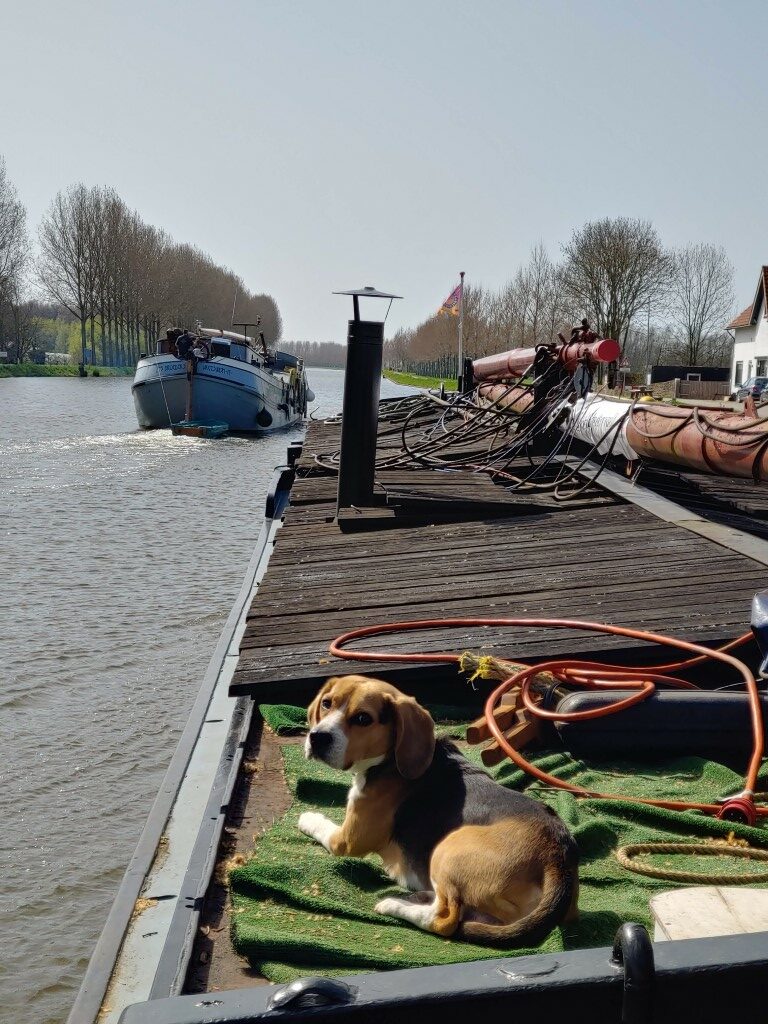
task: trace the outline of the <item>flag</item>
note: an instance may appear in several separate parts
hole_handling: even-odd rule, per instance
[[[458,316],[460,312],[460,307],[462,292],[462,284],[458,284],[441,306],[438,311],[437,315],[447,313],[453,316]]]

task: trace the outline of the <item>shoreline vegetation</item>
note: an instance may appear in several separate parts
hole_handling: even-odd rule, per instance
[[[110,187],[76,184],[57,192],[39,223],[36,247],[27,226],[27,211],[7,173],[4,160],[0,155],[0,350],[16,363],[34,362],[41,352],[68,352],[75,362],[121,368],[136,363],[141,353],[152,347],[164,326],[192,327],[198,320],[214,328],[235,321],[247,325],[271,347],[282,337],[282,323],[278,306],[270,294],[251,291],[237,273],[219,263],[195,244],[177,242],[165,231],[147,223]],[[3,376],[20,374],[4,371]]]
[[[383,372],[383,377],[395,383],[420,388],[439,388],[442,382],[445,384],[447,389],[454,390],[457,386],[457,382],[455,378],[451,377],[438,377],[418,375],[410,373],[393,371],[386,368]]]
[[[0,364],[0,379],[19,377],[75,377],[79,376],[77,364],[58,364],[15,363],[11,364]],[[136,367],[128,366],[94,366],[89,364],[86,368],[89,376],[120,377],[133,375]]]

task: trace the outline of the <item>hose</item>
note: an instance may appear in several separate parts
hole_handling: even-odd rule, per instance
[[[579,620],[536,618],[445,618],[372,625],[352,630],[338,636],[328,648],[332,656],[359,661],[457,664],[462,655],[447,652],[403,653],[345,650],[347,644],[362,638],[438,628],[515,627],[567,629],[608,634],[674,648],[690,653],[694,657],[651,668],[636,668],[570,659],[560,659],[522,668],[510,675],[488,697],[484,710],[489,731],[508,758],[527,774],[549,786],[569,791],[579,797],[630,801],[677,811],[696,810],[732,820],[746,820],[750,825],[758,817],[768,816],[768,807],[756,807],[753,799],[764,750],[764,731],[760,698],[755,677],[745,664],[727,652],[751,639],[751,633],[746,633],[720,648],[710,649],[687,641],[633,628]],[[692,683],[666,673],[684,671],[710,658],[728,665],[740,674],[748,694],[753,735],[753,750],[746,773],[744,791],[720,804],[648,799],[589,791],[549,774],[530,762],[511,745],[497,724],[493,712],[503,695],[512,688],[519,687],[525,707],[536,717],[565,721],[599,718],[640,702],[653,694],[658,684],[698,690]],[[530,693],[531,677],[545,670],[564,683],[589,689],[637,690],[629,697],[621,697],[614,705],[568,714],[547,711],[534,702]]]

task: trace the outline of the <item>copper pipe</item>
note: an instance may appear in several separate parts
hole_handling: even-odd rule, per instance
[[[634,408],[627,421],[625,430],[627,442],[639,455],[713,474],[759,480],[768,480],[768,421],[736,414],[728,410],[702,410],[698,408],[679,408],[657,405],[642,405]]]
[[[532,368],[538,351],[544,348],[551,354],[552,361],[561,365],[566,372],[573,373],[579,363],[586,358],[590,365],[611,362],[618,359],[620,354],[620,344],[613,339],[599,339],[591,341],[574,341],[558,345],[538,346],[537,348],[517,349],[473,361],[473,372],[475,381],[501,380],[512,377],[520,377]]]

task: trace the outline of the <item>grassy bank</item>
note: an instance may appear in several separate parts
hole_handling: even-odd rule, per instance
[[[19,364],[0,364],[0,378],[19,377],[78,377],[78,368],[76,364],[51,365],[43,365],[32,363],[21,363]],[[98,376],[132,376],[136,369],[132,367],[105,367],[88,365],[87,370],[89,376],[93,375],[95,370]]]
[[[422,376],[408,373],[404,373],[388,370],[384,370],[383,375],[385,378],[399,384],[421,388],[439,388],[441,383],[445,383],[447,389],[455,389],[457,385],[456,379],[450,378],[445,378]]]

